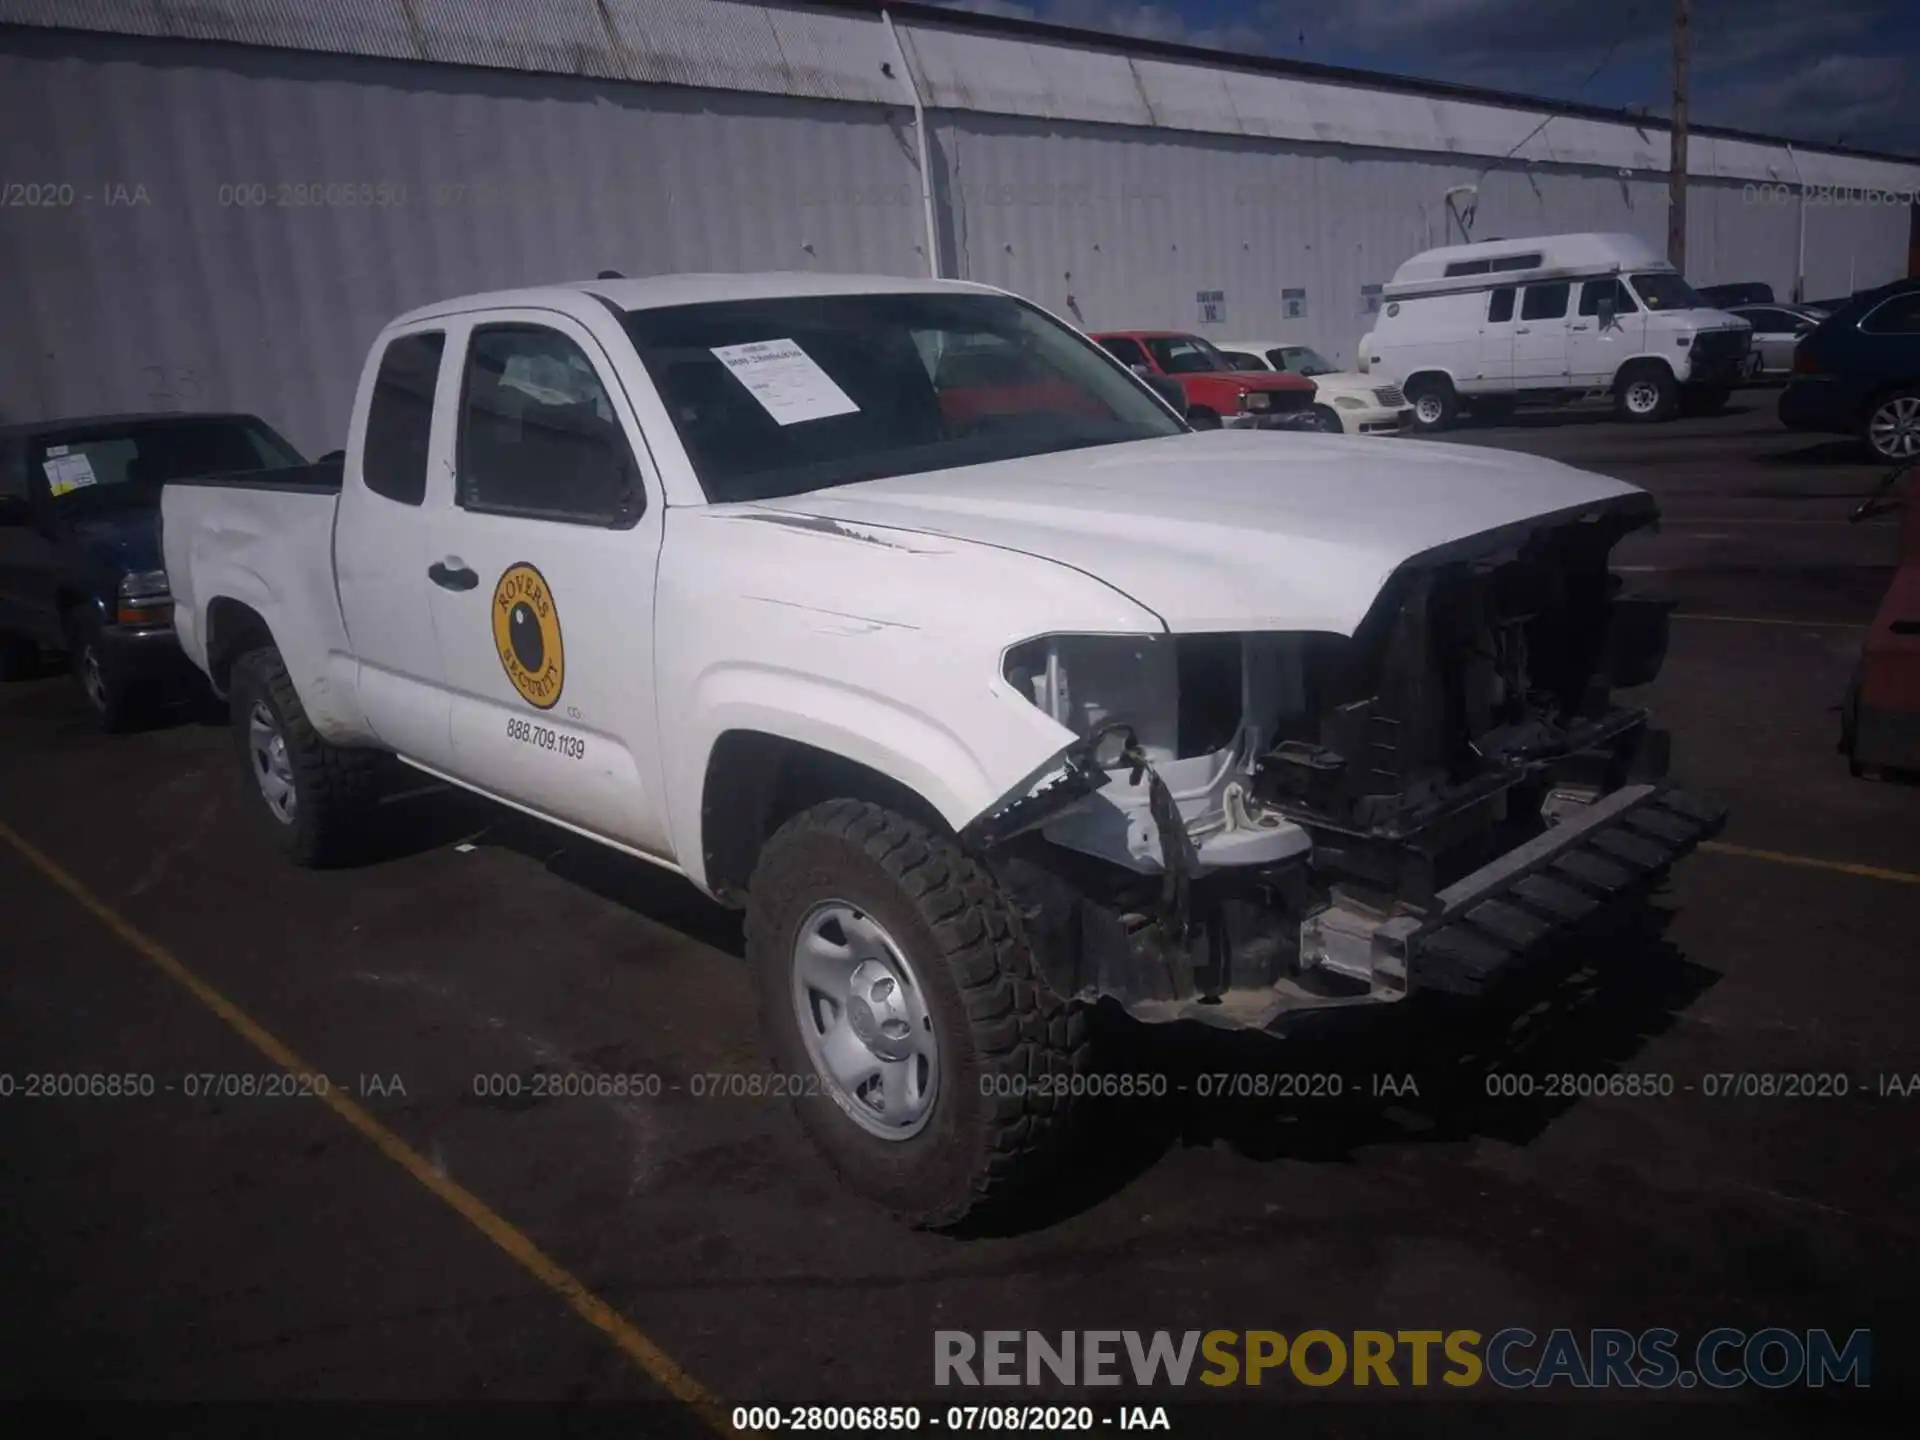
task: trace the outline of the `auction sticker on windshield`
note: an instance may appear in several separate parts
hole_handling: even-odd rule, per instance
[[[70,453],[67,446],[53,446],[48,449],[43,465],[51,494],[57,497],[79,488],[96,484],[97,479],[87,455],[83,452]]]
[[[858,412],[859,408],[823,369],[792,339],[783,339],[712,348],[713,352],[780,426]]]
[[[564,646],[556,605],[545,579],[534,566],[523,562],[512,565],[501,575],[493,595],[492,628],[498,656],[511,684],[522,698],[541,710],[551,709],[560,697],[565,679]]]

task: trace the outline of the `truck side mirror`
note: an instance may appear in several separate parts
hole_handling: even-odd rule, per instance
[[[1610,294],[1603,294],[1597,298],[1597,312],[1599,328],[1604,329],[1610,328],[1614,321],[1616,312],[1615,297]]]
[[[1132,373],[1143,379],[1151,380],[1154,373],[1150,367],[1143,363],[1133,363],[1128,366]]]

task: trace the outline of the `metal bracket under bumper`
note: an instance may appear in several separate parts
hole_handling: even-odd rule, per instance
[[[1726,808],[1665,785],[1630,785],[1613,792],[1439,892],[1434,914],[1396,918],[1377,928],[1372,938],[1375,973],[1400,974],[1407,987],[1467,995],[1480,994],[1502,972],[1547,940],[1582,922],[1606,904],[1659,879],[1673,863],[1724,827]]]

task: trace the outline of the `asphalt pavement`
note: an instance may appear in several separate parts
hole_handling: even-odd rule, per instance
[[[1893,523],[1845,523],[1876,471],[1843,445],[1783,433],[1763,392],[1717,416],[1630,428],[1601,413],[1553,411],[1428,442],[1527,450],[1648,487],[1666,521],[1617,557],[1634,587],[1678,600],[1671,655],[1645,699],[1675,732],[1676,772],[1732,808],[1721,843],[1688,859],[1651,905],[1583,945],[1521,1001],[1487,1014],[1417,1010],[1390,1027],[1236,1053],[1236,1067],[1340,1075],[1340,1097],[1221,1107],[1186,1097],[1106,1103],[1095,1114],[1077,1184],[1023,1230],[958,1239],[905,1231],[843,1193],[804,1146],[781,1102],[748,1092],[761,1054],[737,920],[674,878],[478,800],[426,786],[388,801],[380,855],[349,871],[301,872],[258,841],[226,729],[191,709],[132,736],[94,734],[72,684],[57,674],[0,690],[0,1399],[643,1403],[630,1434],[711,1433],[737,1406],[929,1402],[936,1331],[1675,1328],[1872,1329],[1878,1393],[1900,1388],[1920,1282],[1920,979],[1920,787],[1847,775],[1834,707],[1895,555]],[[1274,1383],[1250,1393],[1277,1422],[1357,1396]],[[1119,1034],[1114,1065],[1184,1065],[1177,1039]],[[1639,1076],[1643,1094],[1544,1094],[1551,1076]],[[1824,1078],[1806,1094],[1741,1094],[1738,1076]],[[1421,1428],[1449,1395],[1367,1406]],[[1088,1394],[1041,1386],[967,1400],[1080,1402]]]

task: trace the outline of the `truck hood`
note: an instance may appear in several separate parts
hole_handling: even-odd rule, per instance
[[[1309,391],[1315,388],[1315,382],[1292,372],[1260,371],[1214,371],[1172,376],[1177,380],[1223,380],[1251,390],[1276,392]]]
[[[1654,511],[1651,497],[1636,487],[1536,457],[1430,441],[1381,440],[1359,447],[1342,437],[1266,432],[1211,431],[858,483],[759,502],[760,508],[852,527],[947,537],[1040,557],[1096,577],[1157,615],[1173,633],[1278,629],[1353,634],[1391,574],[1409,561],[1491,553],[1548,521],[1567,521],[1598,508]]]

